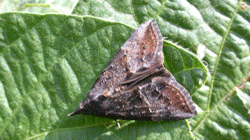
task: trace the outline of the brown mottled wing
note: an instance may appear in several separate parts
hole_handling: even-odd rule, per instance
[[[81,113],[84,114],[89,114],[116,119],[121,118],[125,119],[146,120],[151,120],[155,121],[162,120],[175,120],[189,118],[195,115],[196,111],[188,91],[176,81],[172,75],[163,67],[163,54],[162,50],[163,42],[162,36],[157,24],[153,19],[140,25],[132,34],[99,77],[85,100],[80,104],[78,110],[68,115],[70,116]]]
[[[153,77],[148,80],[143,81],[138,85],[136,90],[133,90],[119,96],[110,98],[101,103],[101,107],[105,110],[105,116],[115,119],[119,118],[131,120],[156,121],[179,120],[189,118],[195,116],[197,113],[195,107],[191,98],[187,90],[181,85],[169,76],[165,75],[164,77],[160,76]]]
[[[112,95],[115,90],[120,90],[120,84],[124,82],[128,76],[136,75],[139,71],[143,69],[147,69],[154,65],[158,64],[159,66],[163,66],[163,54],[162,50],[163,42],[162,36],[159,29],[157,23],[153,19],[142,24],[136,29],[114,57],[95,83],[93,88],[101,88],[105,95]]]

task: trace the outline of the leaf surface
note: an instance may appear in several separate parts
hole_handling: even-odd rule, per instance
[[[250,61],[249,53],[250,21],[248,9],[242,9],[242,1],[201,1],[195,0],[183,1],[94,1],[79,1],[72,13],[79,16],[59,15],[45,15],[10,13],[0,15],[0,101],[0,110],[1,114],[0,125],[0,139],[87,139],[91,138],[98,139],[232,139],[248,139],[250,129],[249,116],[249,69]],[[85,97],[96,79],[122,45],[139,25],[148,19],[155,19],[164,37],[173,42],[165,41],[163,50],[165,58],[165,66],[190,93],[198,111],[198,115],[192,119],[172,122],[145,122],[120,120],[121,130],[117,130],[117,125],[113,120],[91,116],[76,116],[69,119],[66,115],[75,109]],[[208,70],[202,65],[201,61],[207,66]]]

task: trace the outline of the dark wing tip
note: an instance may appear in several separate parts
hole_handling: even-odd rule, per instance
[[[80,114],[82,110],[80,109],[82,108],[77,108],[75,111],[67,115],[68,117],[71,116],[75,115]]]

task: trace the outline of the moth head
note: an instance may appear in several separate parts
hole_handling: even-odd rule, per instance
[[[85,109],[90,109],[87,107],[89,107],[91,103],[96,102],[97,102],[103,99],[104,95],[103,94],[103,89],[99,88],[93,88],[88,94],[87,98],[81,103],[80,103],[78,108],[72,113],[68,114],[68,116],[72,116],[74,115],[83,113],[84,115],[84,112],[87,110]]]
[[[86,100],[83,101],[95,100],[99,98],[99,97],[103,95],[103,92],[104,90],[100,88],[93,88],[89,93],[86,99]]]
[[[82,103],[80,103],[79,106],[79,108],[82,108],[80,109],[84,108],[84,104]]]

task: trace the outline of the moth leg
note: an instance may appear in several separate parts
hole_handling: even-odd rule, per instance
[[[115,119],[116,122],[118,126],[118,129],[120,129],[120,123]]]

